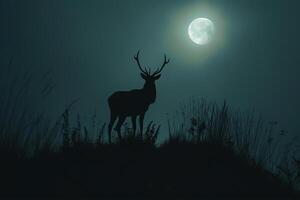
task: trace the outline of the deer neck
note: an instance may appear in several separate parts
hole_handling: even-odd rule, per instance
[[[145,97],[147,101],[147,103],[151,104],[155,102],[156,96],[156,88],[155,84],[150,84],[152,85],[145,84],[143,88],[142,87],[143,94]]]

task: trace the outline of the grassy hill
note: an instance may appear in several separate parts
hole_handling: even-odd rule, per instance
[[[0,196],[11,197],[76,197],[80,196],[85,197],[89,196],[98,197],[189,197],[290,197],[295,195],[295,191],[278,177],[258,165],[254,161],[248,160],[234,152],[230,146],[206,143],[198,144],[187,143],[183,144],[165,144],[159,148],[138,143],[134,145],[119,144],[95,146],[83,144],[63,152],[50,153],[26,160],[20,160],[2,163]]]
[[[159,127],[152,123],[148,125],[142,139],[139,135],[134,136],[130,128],[126,126],[122,138],[115,138],[113,144],[108,144],[105,139],[104,133],[106,133],[105,125],[100,126],[96,131],[97,135],[92,136],[91,131],[83,125],[78,115],[76,123],[71,122],[68,108],[52,129],[43,127],[30,135],[24,136],[23,132],[2,132],[0,150],[1,161],[0,180],[0,198],[12,197],[16,198],[51,197],[74,197],[141,198],[149,197],[156,198],[203,198],[296,198],[300,194],[296,189],[299,178],[299,161],[295,158],[288,160],[289,151],[279,145],[281,135],[276,138],[273,133],[273,124],[266,126],[260,118],[230,111],[226,102],[221,107],[201,100],[200,104],[189,103],[189,107],[184,108],[182,114],[185,120],[177,118],[183,123],[169,122],[169,138],[165,141],[158,143]],[[41,134],[42,130],[48,134]]]

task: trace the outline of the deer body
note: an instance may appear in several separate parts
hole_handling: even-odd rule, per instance
[[[148,109],[149,105],[155,102],[156,93],[155,86],[152,90],[144,89],[146,88],[127,91],[119,91],[112,94],[108,99],[108,101],[111,112],[115,113],[118,115],[132,116],[136,116],[146,112]],[[144,98],[147,97],[149,98]],[[150,99],[152,100],[147,100]],[[132,109],[127,109],[130,108]]]
[[[143,122],[145,114],[148,109],[150,104],[154,103],[156,98],[156,91],[155,80],[160,79],[160,73],[165,65],[170,61],[165,58],[164,63],[162,67],[154,72],[152,75],[147,70],[143,70],[140,65],[138,57],[139,53],[133,58],[136,60],[141,71],[141,77],[146,81],[142,89],[138,89],[127,91],[119,91],[114,93],[108,98],[108,102],[111,115],[110,118],[110,122],[108,127],[109,139],[110,144],[111,142],[111,134],[112,128],[117,118],[118,118],[118,122],[115,128],[118,134],[119,138],[121,138],[121,127],[127,117],[131,117],[133,128],[134,135],[136,130],[136,118],[139,117],[140,127],[140,132],[142,137],[143,127]]]

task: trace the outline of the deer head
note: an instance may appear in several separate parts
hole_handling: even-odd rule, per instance
[[[166,55],[164,55],[164,61],[161,67],[157,69],[154,73],[151,74],[151,69],[144,68],[144,69],[142,68],[140,63],[139,60],[139,50],[134,58],[136,61],[141,72],[141,77],[146,81],[145,86],[150,85],[154,85],[154,82],[160,78],[161,76],[161,74],[160,74],[165,66],[169,63],[170,60],[166,58]]]

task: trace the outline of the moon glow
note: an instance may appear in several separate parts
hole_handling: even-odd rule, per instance
[[[188,28],[188,33],[191,40],[195,43],[199,45],[204,45],[208,43],[212,40],[212,35],[213,37],[214,33],[215,30],[213,22],[208,19],[204,18],[197,18],[191,22]]]

